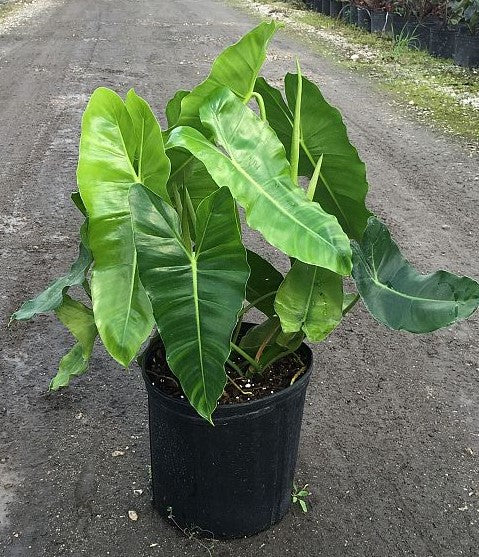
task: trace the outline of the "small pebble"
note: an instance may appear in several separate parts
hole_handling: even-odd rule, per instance
[[[113,457],[123,456],[125,454],[124,451],[118,450],[116,450],[112,452],[111,455]]]
[[[128,512],[128,516],[130,520],[135,521],[139,520],[138,519],[138,515],[137,512],[133,510],[129,510]]]

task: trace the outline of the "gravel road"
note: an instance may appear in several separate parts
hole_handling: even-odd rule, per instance
[[[205,556],[208,549],[158,518],[150,507],[146,399],[137,368],[126,372],[106,357],[102,349],[96,350],[90,373],[65,392],[49,395],[44,392],[60,355],[71,345],[71,338],[52,317],[5,327],[10,313],[65,268],[76,253],[78,216],[68,200],[75,185],[75,171],[81,112],[94,88],[103,84],[123,94],[132,86],[150,102],[158,114],[175,89],[192,87],[206,73],[213,56],[255,24],[248,15],[213,0],[37,0],[9,19],[0,20],[0,169],[1,307],[0,480],[0,555],[7,557],[88,557]],[[304,515],[295,509],[275,528],[250,539],[213,543],[212,554],[217,557],[285,556],[432,557],[476,556],[479,545],[479,410],[479,317],[447,330],[421,337],[388,332],[358,307],[343,326],[315,351],[316,371],[308,396],[297,475],[299,482],[311,484],[310,511]],[[406,254],[423,272],[442,267],[479,278],[478,247],[479,158],[458,141],[440,135],[399,114],[385,94],[376,92],[367,81],[313,54],[306,46],[280,33],[274,43],[264,73],[274,81],[294,67],[294,53],[299,53],[304,72],[320,84],[326,96],[344,112],[350,134],[369,167],[370,206],[390,226]],[[136,510],[138,521],[128,519],[128,510]]]

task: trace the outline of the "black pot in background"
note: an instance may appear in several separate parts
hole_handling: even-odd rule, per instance
[[[431,28],[430,31],[430,36],[429,51],[433,56],[445,58],[452,58],[454,52],[457,29],[455,28],[450,28],[439,25]]]
[[[371,33],[377,33],[379,34],[385,32],[386,24],[386,12],[382,11],[373,10],[370,14],[371,26]]]
[[[479,34],[471,34],[469,30],[466,26],[460,26],[455,39],[455,46],[453,54],[453,59],[456,64],[465,67],[479,67]]]
[[[322,10],[321,10],[323,14],[329,16],[330,14],[330,0],[322,0]]]
[[[297,352],[308,369],[291,387],[265,398],[245,403],[219,406],[213,415],[214,427],[198,416],[188,403],[168,396],[155,387],[146,372],[161,340],[157,339],[150,344],[143,358],[142,371],[148,393],[153,505],[166,518],[170,511],[181,528],[201,528],[208,537],[231,538],[252,535],[270,527],[281,519],[290,508],[292,485],[297,455],[305,395],[312,368],[312,352],[303,343]]]
[[[343,5],[340,1],[336,0],[330,0],[330,11],[329,15],[334,18],[338,18],[338,17]]]
[[[349,23],[352,25],[357,25],[358,19],[358,9],[356,5],[352,4],[350,4],[349,17]]]
[[[321,13],[322,9],[322,0],[311,0],[310,4],[312,9],[317,12]]]
[[[370,13],[371,21],[371,32],[374,33],[390,36],[399,36],[405,24],[405,19],[400,15],[396,13],[380,11],[374,11]]]
[[[397,13],[389,13],[390,21],[391,21],[390,25],[392,33],[392,36],[396,37],[401,36],[404,27],[407,21],[405,17]]]
[[[408,20],[404,26],[404,30],[403,35],[411,36],[410,47],[422,50],[428,50],[429,48],[431,33],[431,29],[438,24],[437,20],[424,20],[426,21]]]
[[[371,30],[371,23],[370,12],[365,8],[358,8],[357,11],[357,23],[358,27],[365,30],[366,31],[370,32]]]
[[[350,13],[350,4],[346,2],[342,2],[341,5],[341,9],[339,15],[339,19],[343,20],[349,23]]]

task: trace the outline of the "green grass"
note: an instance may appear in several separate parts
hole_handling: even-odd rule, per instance
[[[408,48],[410,37],[400,35],[393,39],[371,34],[338,20],[310,11],[299,1],[286,2],[271,0],[232,0],[242,6],[257,12],[260,5],[274,9],[271,15],[292,20],[292,24],[286,26],[286,31],[296,37],[306,38],[313,48],[335,63],[369,76],[378,87],[388,92],[392,99],[414,113],[420,119],[446,132],[462,137],[475,145],[479,145],[479,69],[470,70],[456,66],[451,61],[435,58],[422,51]],[[477,108],[464,103],[464,99],[471,99],[477,104]]]

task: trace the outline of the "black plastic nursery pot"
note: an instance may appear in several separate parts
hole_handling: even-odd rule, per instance
[[[405,23],[403,35],[407,36],[411,38],[410,45],[413,48],[424,50],[429,50],[431,35],[431,29],[438,25],[436,21],[426,21],[420,22],[412,20]]]
[[[370,14],[370,29],[372,33],[383,34],[389,36],[396,36],[400,34],[405,24],[404,17],[396,13],[380,11],[372,11]]]
[[[322,0],[322,7],[321,12],[325,15],[329,16],[330,14],[330,0]]]
[[[371,30],[371,19],[369,10],[365,8],[358,8],[357,11],[357,23],[358,27],[368,32],[372,31]]]
[[[344,1],[341,5],[341,9],[339,15],[339,19],[349,23],[350,19],[350,4]]]
[[[219,405],[213,415],[214,426],[202,419],[186,401],[166,395],[155,386],[147,374],[161,341],[157,339],[150,343],[142,362],[142,370],[148,394],[153,505],[163,517],[172,517],[181,528],[192,528],[200,535],[222,539],[234,538],[253,535],[274,525],[285,515],[291,505],[291,493],[298,448],[305,395],[312,368],[312,352],[304,343],[296,352],[307,368],[303,375],[289,387],[264,398],[242,403]]]
[[[435,26],[430,29],[430,33],[429,52],[434,56],[444,58],[452,58],[454,52],[457,29],[441,26]]]
[[[371,33],[376,33],[381,34],[385,32],[387,23],[386,18],[387,13],[383,11],[372,10],[370,14],[371,26]]]
[[[350,4],[349,15],[349,23],[352,25],[357,25],[358,21],[358,9],[356,5],[352,4]]]
[[[338,18],[342,8],[342,4],[340,1],[336,0],[330,0],[330,9],[329,14],[331,17]]]
[[[453,59],[456,64],[465,67],[479,67],[479,34],[471,34],[467,28],[459,28],[458,32],[455,39],[455,45],[453,55]]]

